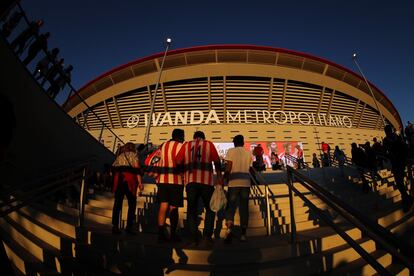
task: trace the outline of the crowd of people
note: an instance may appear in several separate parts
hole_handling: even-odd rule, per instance
[[[135,234],[134,225],[136,198],[143,187],[142,176],[144,172],[155,178],[158,187],[157,192],[157,200],[159,207],[157,220],[159,235],[158,242],[180,241],[177,231],[179,216],[178,208],[182,208],[184,204],[183,192],[185,188],[187,195],[187,221],[191,236],[189,243],[196,245],[200,243],[211,244],[214,228],[215,214],[210,207],[210,201],[216,186],[228,185],[228,203],[225,212],[227,231],[225,242],[230,244],[234,237],[234,218],[237,207],[239,208],[241,233],[239,241],[246,241],[246,233],[248,226],[249,209],[248,204],[251,183],[249,172],[251,166],[256,166],[262,162],[263,150],[259,144],[254,148],[253,153],[244,147],[244,138],[241,134],[233,138],[234,147],[228,150],[222,164],[218,153],[213,143],[207,140],[204,133],[200,131],[194,132],[192,140],[185,142],[184,129],[175,129],[172,133],[172,138],[151,153],[147,151],[143,156],[144,145],[137,151],[134,144],[128,143],[119,148],[116,159],[112,167],[114,178],[112,189],[115,194],[115,200],[113,212],[113,234],[120,233],[119,224],[119,213],[123,197],[127,196],[129,208],[126,229],[128,233]],[[352,144],[352,161],[360,173],[363,180],[363,188],[365,192],[370,189],[365,174],[370,173],[374,182],[381,179],[377,169],[384,167],[383,160],[388,160],[395,179],[395,184],[402,196],[403,211],[409,211],[413,203],[413,199],[409,194],[404,183],[405,171],[410,151],[413,145],[408,143],[413,138],[410,124],[406,132],[411,135],[405,140],[399,135],[394,132],[390,126],[385,126],[385,137],[381,143],[374,137],[372,146],[368,141],[362,145]],[[343,150],[336,146],[332,156],[330,146],[324,141],[321,145],[322,152],[321,157],[323,166],[331,166],[335,163],[341,168],[346,164],[347,158]],[[203,202],[205,212],[204,229],[201,237],[198,230],[199,199]],[[317,156],[313,154],[313,167],[321,167]],[[166,231],[165,223],[168,216],[170,223],[170,232]],[[303,157],[303,153],[296,158],[298,165],[303,161],[297,161]],[[301,164],[296,167],[301,168]]]
[[[157,192],[157,200],[159,207],[157,221],[159,234],[158,238],[159,242],[180,241],[180,237],[176,234],[179,218],[178,209],[184,206],[183,192],[185,187],[187,196],[187,221],[191,237],[188,243],[196,246],[201,243],[208,246],[212,244],[215,218],[216,214],[210,209],[210,202],[216,186],[222,186],[225,180],[228,184],[228,203],[225,214],[227,229],[226,242],[231,244],[233,237],[234,219],[236,208],[240,207],[241,232],[240,241],[246,241],[246,233],[248,225],[248,202],[251,182],[249,173],[253,160],[250,151],[244,148],[244,138],[241,134],[233,138],[234,147],[228,150],[225,159],[225,165],[221,164],[219,155],[213,143],[207,140],[203,132],[197,130],[193,135],[193,140],[184,142],[184,129],[174,129],[171,140],[164,143],[156,150],[145,157],[145,170],[141,164],[139,154],[129,143],[121,146],[113,166],[114,181],[113,188],[115,195],[115,201],[113,211],[113,234],[119,234],[119,220],[120,202],[125,195],[128,200],[128,215],[126,231],[131,234],[135,234],[133,229],[133,214],[136,204],[136,197],[142,189],[142,180],[141,176],[144,172],[155,178],[158,187]],[[205,210],[204,228],[201,237],[198,229],[199,221],[199,199],[203,202]],[[165,223],[168,216],[170,223],[170,232],[166,231]]]
[[[47,93],[51,98],[55,99],[60,92],[64,90],[65,86],[71,82],[71,77],[73,66],[64,64],[64,59],[59,56],[59,48],[52,48],[49,46],[50,32],[45,32],[41,33],[41,30],[44,25],[44,21],[40,19],[29,23],[26,28],[18,33],[17,28],[21,25],[25,24],[26,18],[24,12],[18,8],[14,8],[5,13],[2,18],[2,23],[0,30],[2,36],[9,41],[10,48],[20,57],[24,65],[29,66],[32,62],[34,68],[33,73],[33,77],[45,88]],[[45,87],[47,81],[49,86]]]

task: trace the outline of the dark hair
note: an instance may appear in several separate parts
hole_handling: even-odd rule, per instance
[[[172,140],[179,142],[183,142],[184,140],[185,135],[184,134],[184,130],[182,129],[174,129],[172,133]]]
[[[200,131],[196,131],[193,136],[193,139],[195,139],[199,138],[204,140],[205,139],[205,135],[204,132]]]
[[[143,144],[141,144],[137,147],[137,151],[140,152],[144,150],[145,149],[145,145]]]
[[[126,144],[122,146],[121,151],[122,152],[136,152],[136,147],[134,143],[130,142],[126,143]]]
[[[233,139],[234,146],[237,147],[243,147],[244,145],[244,139],[243,135],[236,135]]]

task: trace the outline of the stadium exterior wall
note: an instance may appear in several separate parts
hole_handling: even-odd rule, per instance
[[[293,141],[302,142],[306,159],[310,161],[312,153],[318,153],[320,142],[325,141],[332,145],[338,145],[349,154],[351,142],[363,143],[383,136],[383,126],[381,118],[362,78],[349,70],[325,60],[307,55],[279,49],[253,46],[216,47],[212,46],[171,52],[167,58],[155,107],[155,121],[163,121],[163,126],[153,126],[151,132],[151,140],[155,145],[169,139],[173,128],[178,127],[185,129],[188,140],[195,130],[203,130],[209,139],[215,142],[230,142],[235,134],[243,134],[247,141]],[[149,113],[150,99],[158,74],[161,55],[154,55],[117,68],[93,81],[80,90],[80,94],[93,109],[122,140],[142,143],[145,135],[145,114]],[[66,110],[73,117],[95,137],[99,137],[108,148],[115,149],[116,142],[110,133],[102,130],[93,117],[88,113],[85,106],[74,97],[66,103]],[[381,110],[387,122],[399,130],[402,121],[393,105],[381,91],[372,85]],[[206,116],[211,115],[209,121],[194,125],[188,120],[186,124],[179,123],[175,126],[174,117],[178,113],[183,116],[187,113],[202,113]],[[248,115],[248,121],[231,120],[238,113]],[[330,116],[341,120],[343,124],[329,123]],[[278,113],[276,120],[265,120],[267,115]],[[140,117],[138,124],[131,124],[131,116]],[[289,116],[302,116],[302,120],[289,121]],[[327,123],[322,123],[321,114],[329,119]],[[284,112],[288,118],[286,123],[283,119]]]

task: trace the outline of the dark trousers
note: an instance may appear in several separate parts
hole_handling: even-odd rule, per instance
[[[298,169],[304,168],[305,167],[304,160],[303,158],[297,158],[297,163]]]
[[[406,185],[405,187],[404,181],[405,167],[399,166],[395,166],[392,168],[392,172],[394,176],[396,186],[400,193],[401,193],[402,201],[405,202],[409,200],[410,200],[410,198],[407,192]]]
[[[136,202],[136,198],[133,194],[128,188],[128,186],[126,182],[124,182],[119,184],[115,192],[114,207],[113,206],[112,222],[113,226],[118,227],[119,223],[119,218],[122,207],[124,196],[126,196],[128,201],[128,207],[127,224],[126,228],[132,228],[134,223],[135,217]]]
[[[228,205],[226,211],[226,217],[225,215],[227,221],[234,221],[234,218],[237,207],[237,203],[239,202],[240,225],[242,229],[247,229],[248,225],[249,215],[249,201],[250,187],[228,187]]]
[[[214,187],[209,185],[202,184],[196,183],[190,183],[186,185],[187,201],[187,216],[190,232],[194,239],[198,239],[198,199],[201,198],[203,202],[206,211],[205,215],[203,237],[208,238],[212,236],[214,229],[214,224],[215,214],[210,208],[210,202],[212,195],[214,191]]]

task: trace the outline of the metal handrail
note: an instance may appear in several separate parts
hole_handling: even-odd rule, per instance
[[[414,271],[414,261],[409,257],[404,254],[410,249],[404,248],[390,232],[376,223],[373,222],[368,218],[338,198],[321,187],[316,183],[293,169],[289,168],[287,171],[288,175],[288,180],[289,190],[294,192],[304,200],[304,195],[293,186],[293,181],[295,176],[299,182],[310,191],[316,195],[338,213],[352,224],[360,229],[376,242],[390,254],[412,271]],[[296,233],[292,231],[292,241],[295,241],[295,237]],[[315,206],[314,206],[319,215],[323,212]],[[327,222],[328,224],[332,224],[334,222],[328,218],[331,223]],[[368,262],[370,261],[362,255],[361,256]],[[291,200],[291,205],[293,209],[293,203]],[[327,219],[320,216],[323,220]],[[295,223],[293,218],[292,224]],[[355,247],[354,249],[359,252]],[[293,213],[291,213],[291,219]]]
[[[298,163],[298,158],[295,157],[289,154],[288,154],[283,155],[289,159],[289,160],[294,162],[297,163]],[[308,163],[308,162],[303,161],[303,163],[305,166],[305,168],[310,168],[309,164]]]
[[[25,187],[29,186],[33,186],[39,183],[43,182],[48,179],[59,176],[63,174],[69,170],[68,168],[80,167],[89,165],[91,162],[95,161],[95,157],[89,159],[71,163],[66,164],[64,168],[59,168],[54,171],[42,176],[38,177],[38,178],[27,181],[17,186],[14,186],[4,190],[1,193],[1,198],[7,198],[14,194],[17,191],[21,190]]]
[[[264,195],[260,190],[261,195],[265,198],[266,210],[266,225],[267,235],[270,236],[271,234],[271,226],[270,207],[270,203],[269,196],[271,193],[270,189],[268,184],[263,177],[255,168],[251,167],[249,173],[252,180],[258,184],[259,184],[259,180],[256,178],[260,178],[260,182],[265,186],[265,191]]]
[[[60,175],[66,176],[65,177],[47,183],[41,186],[38,186],[31,190],[20,195],[17,192],[21,190],[15,190],[15,194],[11,195],[11,199],[1,202],[0,209],[0,218],[5,216],[26,206],[31,203],[44,198],[47,196],[65,188],[75,185],[74,180],[81,180],[81,185],[79,207],[79,226],[83,226],[84,216],[84,211],[86,188],[86,179],[90,165],[90,163],[82,166],[69,168]],[[47,180],[47,175],[46,177],[42,177],[43,181]],[[53,179],[56,175],[52,174]]]

